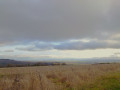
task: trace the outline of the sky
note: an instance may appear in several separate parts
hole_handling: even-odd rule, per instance
[[[0,0],[0,58],[6,58],[20,60],[33,60],[31,61],[40,60],[56,60],[81,59],[104,58],[120,58],[120,4],[120,0]]]

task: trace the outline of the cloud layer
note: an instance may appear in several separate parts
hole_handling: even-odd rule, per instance
[[[114,49],[120,49],[120,9],[119,11],[120,5],[120,0],[0,0],[0,57],[14,57],[18,58],[18,57],[23,59],[26,57],[32,58],[33,57],[40,57],[44,58],[55,57],[60,54],[61,55],[60,57],[69,57],[67,56],[69,55],[64,52],[69,51],[70,56],[73,52],[70,51],[76,51],[78,56],[75,55],[76,53],[72,56],[72,58],[76,57],[80,57],[79,54],[80,51],[90,50],[94,50],[92,51],[87,51],[88,57],[91,52],[97,53],[94,51],[104,49],[102,53],[106,50],[106,53],[108,53],[109,52],[108,48],[113,49],[109,51],[112,53],[106,54],[105,53],[106,56],[115,55],[113,54],[118,52],[116,51],[118,50],[112,51]],[[62,52],[63,53],[58,53],[58,52]],[[100,57],[104,56],[103,54]],[[95,57],[93,56],[91,55],[91,57]],[[37,55],[34,54],[37,53]],[[116,55],[119,56],[118,54]]]
[[[118,0],[99,0],[101,1],[95,0],[45,0],[20,0],[22,1],[16,0],[1,0],[0,3],[0,14],[1,12],[0,19],[0,41],[16,41],[21,40],[19,41],[26,40],[33,40],[50,41],[76,39],[85,38],[89,38],[93,37],[101,39],[102,38],[112,34],[113,33],[117,33],[119,32],[120,20],[120,9],[119,11],[120,5],[120,1]],[[108,34],[103,34],[106,33]]]
[[[57,50],[86,50],[90,49],[88,50],[97,49],[104,49],[108,48],[115,49],[119,49],[120,47],[120,40],[117,39],[119,39],[118,35],[113,35],[115,36],[109,37],[110,39],[101,40],[97,39],[83,39],[75,40],[71,40],[67,41],[69,40],[62,42],[42,42],[38,41],[32,42],[27,43],[26,46],[23,42],[23,48],[22,46],[15,49],[26,51],[43,51],[56,49]]]

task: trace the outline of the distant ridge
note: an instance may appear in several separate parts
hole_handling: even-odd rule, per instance
[[[60,62],[31,62],[19,61],[8,59],[0,59],[0,67],[18,67],[31,66],[49,66],[62,65],[66,65],[66,63]]]
[[[19,61],[8,59],[0,59],[0,66],[3,67],[9,65],[20,65],[31,64],[29,62]]]

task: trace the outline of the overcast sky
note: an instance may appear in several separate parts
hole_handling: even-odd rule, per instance
[[[7,58],[21,60],[41,60],[64,59],[77,59],[88,58],[86,59],[93,58],[104,58],[109,57],[107,58],[113,57],[120,58],[120,4],[120,0],[0,0],[0,58]]]

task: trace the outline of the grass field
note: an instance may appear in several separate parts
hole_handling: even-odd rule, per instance
[[[46,66],[32,67],[28,67],[4,68],[0,68],[0,90],[120,90],[120,64],[97,64],[95,65],[75,65],[57,66]]]

